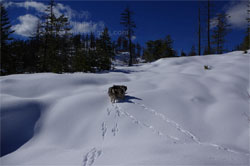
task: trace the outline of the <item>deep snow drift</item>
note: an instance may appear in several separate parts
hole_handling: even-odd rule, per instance
[[[250,55],[239,51],[221,55],[213,55],[201,57],[186,57],[162,59],[153,63],[140,65],[132,67],[120,67],[115,71],[109,73],[95,74],[80,73],[70,74],[28,74],[5,76],[0,78],[1,92],[1,146],[2,152],[1,165],[81,165],[85,166],[96,165],[145,165],[149,166],[162,165],[249,165],[249,125],[250,121],[249,110],[250,91],[249,86],[249,65]],[[106,91],[114,84],[122,84],[128,87],[126,100],[112,105]],[[205,70],[204,65],[212,65],[212,70]]]

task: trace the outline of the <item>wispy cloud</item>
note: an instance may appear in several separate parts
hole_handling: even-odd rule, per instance
[[[132,36],[132,41],[136,40],[136,36]]]
[[[15,32],[16,34],[27,37],[31,36],[34,32],[37,26],[37,23],[39,19],[36,17],[32,15],[28,14],[25,15],[17,17],[19,18],[17,19],[21,22],[20,23],[13,26],[12,28]]]
[[[246,28],[247,24],[246,17],[247,19],[247,1],[232,1],[227,5],[223,7],[222,11],[227,14],[227,20],[229,25],[231,25],[231,28],[243,29]],[[214,28],[218,23],[218,19],[215,17],[211,19],[211,23],[210,24],[211,28]]]
[[[94,22],[90,20],[91,16],[91,14],[87,11],[79,11],[73,10],[70,6],[62,4],[63,3],[57,3],[54,9],[54,12],[57,17],[63,14],[69,19],[70,24],[72,27],[72,33],[81,33],[79,34],[94,32],[102,30],[104,28],[104,24],[102,21],[98,22]],[[38,18],[35,16],[31,14],[27,14],[25,15],[17,17],[20,23],[19,23],[13,26],[13,30],[14,29],[16,34],[23,36],[29,36],[28,33],[35,30]],[[29,1],[25,1],[27,2],[8,2],[4,3],[4,4],[6,8],[10,7],[14,7],[23,8],[27,10],[33,9],[34,10],[39,14],[45,14],[46,12],[47,5],[41,2]],[[28,22],[27,18],[32,18]],[[32,21],[36,21],[33,24]],[[32,25],[29,28],[28,25]],[[79,21],[79,20],[83,20],[84,21]]]
[[[246,20],[247,16],[247,1],[241,1],[241,2],[234,4],[228,7],[228,10],[227,8],[226,12],[228,15],[229,16],[228,19],[229,24],[233,25],[232,26],[232,28],[246,28],[247,22]]]
[[[4,3],[5,7],[20,7],[24,8],[28,10],[30,9],[34,9],[39,12],[44,13],[46,8],[46,5],[40,2],[28,1],[24,2],[8,2]]]
[[[91,22],[93,21],[88,22],[82,21],[84,22],[71,22],[72,28],[72,33],[82,33],[84,34],[92,32],[96,32],[102,30],[104,27],[104,23],[102,22]]]

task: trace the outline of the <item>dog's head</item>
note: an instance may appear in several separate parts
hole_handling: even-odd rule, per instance
[[[124,91],[125,93],[127,89],[127,87],[123,85],[119,87]]]
[[[123,85],[112,85],[114,86],[109,88],[109,93],[113,93],[113,94],[117,93],[121,94],[125,94],[125,93],[127,89],[127,87]]]

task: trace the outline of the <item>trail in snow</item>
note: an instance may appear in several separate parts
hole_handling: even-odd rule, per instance
[[[95,148],[91,149],[84,157],[83,164],[83,166],[91,166],[95,161],[102,153],[102,150],[98,150]]]
[[[98,148],[94,147],[88,152],[87,153],[84,157],[83,162],[83,166],[89,166],[93,165],[97,158],[100,157],[103,152],[103,145],[105,140],[105,136],[107,135],[108,128],[107,124],[107,120],[106,119],[102,122],[101,127],[101,134],[102,138],[101,149],[97,150],[97,149]],[[113,105],[112,103],[112,107],[111,109],[109,108],[106,109],[107,113],[107,116],[110,116],[113,110],[114,112],[115,110],[115,114],[114,116],[115,122],[114,126],[111,130],[111,131],[113,134],[113,136],[116,136],[117,132],[119,131],[118,126],[118,119],[121,115],[119,110],[118,109],[117,105]]]
[[[114,107],[115,114],[114,117],[114,125],[111,131],[113,133],[113,137],[114,135],[115,137],[118,132],[119,131],[118,126],[118,120],[120,116],[121,116],[119,111],[117,105],[113,105],[112,103],[112,107]]]
[[[119,115],[124,115],[129,118],[132,122],[140,126],[141,127],[145,127],[149,129],[153,133],[163,137],[167,137],[166,138],[174,141],[174,143],[175,143],[180,140],[180,139],[174,136],[173,136],[166,134],[165,134],[159,130],[158,130],[153,126],[143,122],[139,121],[137,118],[130,114],[126,111],[117,105],[114,107],[116,108],[116,112],[119,112]]]
[[[158,130],[153,126],[149,124],[143,122],[139,120],[134,116],[126,111],[121,107],[117,104],[112,104],[111,108],[107,108],[106,110],[107,112],[107,116],[110,116],[114,111],[114,125],[111,129],[113,136],[116,136],[119,130],[118,125],[120,116],[124,116],[126,117],[135,124],[140,126],[141,128],[145,128],[149,129],[152,133],[156,134],[161,137],[164,137],[168,139],[173,141],[173,143],[186,144],[185,142],[180,142],[180,138],[167,134],[163,133],[162,131]],[[196,143],[203,146],[207,146],[215,148],[218,150],[222,150],[228,152],[237,154],[241,154],[249,156],[250,154],[237,151],[217,144],[204,142],[201,142],[200,139],[191,132],[183,128],[180,124],[175,121],[172,120],[165,115],[161,113],[160,113],[154,109],[150,108],[145,105],[140,103],[132,102],[134,104],[139,106],[143,108],[143,110],[149,112],[155,116],[159,118],[169,125],[170,125],[185,135],[190,138]],[[105,140],[105,136],[107,135],[108,128],[107,124],[107,120],[104,120],[101,126],[101,133],[103,140],[102,144],[102,148],[98,150],[97,149],[96,147],[92,148],[84,157],[83,164],[83,166],[89,166],[93,165],[97,158],[100,157],[103,152],[103,144]]]
[[[107,131],[107,128],[108,130],[106,123],[104,121],[102,124],[102,129],[101,127],[102,133],[102,137],[104,141]]]
[[[156,116],[161,118],[165,123],[169,124],[173,127],[175,128],[182,133],[191,138],[194,142],[198,143],[200,142],[198,138],[193,134],[190,131],[186,130],[180,125],[176,122],[166,117],[164,114],[160,113],[153,109],[147,107],[143,104],[134,102],[133,103],[142,107],[143,109],[144,110],[145,110],[151,113]]]
[[[144,104],[133,102],[135,104],[140,106],[145,110],[151,113],[155,116],[160,117],[164,122],[169,124],[176,128],[176,129],[189,137],[196,143],[200,145],[213,147],[219,150],[223,150],[228,152],[250,156],[250,154],[248,153],[241,152],[222,146],[217,144],[211,143],[201,142],[200,139],[193,134],[189,131],[183,128],[181,125],[174,121],[168,118],[163,114],[155,110],[145,106]]]

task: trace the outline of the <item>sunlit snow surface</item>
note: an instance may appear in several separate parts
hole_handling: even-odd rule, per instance
[[[23,74],[0,77],[1,95],[1,148],[2,152],[1,165],[71,165],[88,166],[92,165],[101,166],[137,166],[212,165],[249,165],[249,129],[250,123],[249,106],[250,102],[249,73],[250,55],[239,51],[220,55],[212,55],[200,57],[186,57],[162,59],[152,63],[142,64],[132,67],[119,67],[113,72],[94,74],[81,73],[67,74],[54,74],[50,73],[36,74]],[[108,88],[115,84],[122,84],[128,87],[127,95],[125,100],[111,105],[107,92]],[[205,70],[204,65],[210,65],[212,70]]]

